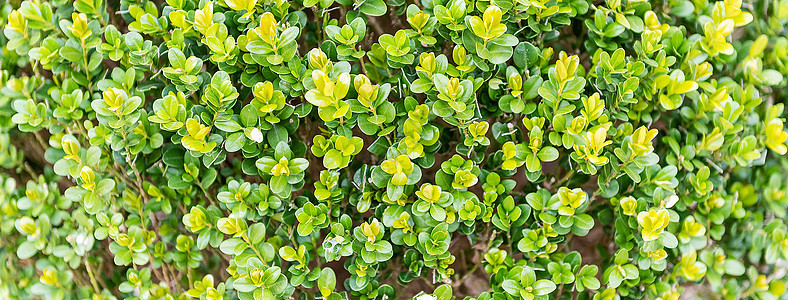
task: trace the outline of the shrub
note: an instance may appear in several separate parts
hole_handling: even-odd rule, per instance
[[[0,105],[0,298],[83,299],[441,299],[669,299],[710,293],[726,299],[784,297],[788,251],[788,167],[784,101],[788,68],[788,1],[644,1],[530,0],[506,1],[300,0],[118,0],[11,0],[1,5]]]

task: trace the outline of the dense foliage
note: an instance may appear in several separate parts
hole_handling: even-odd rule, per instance
[[[83,299],[439,299],[677,299],[681,293],[726,298],[777,299],[786,292],[788,249],[788,170],[785,102],[788,65],[788,0],[656,0],[477,0],[120,0],[8,0],[0,8],[0,86],[0,298]]]

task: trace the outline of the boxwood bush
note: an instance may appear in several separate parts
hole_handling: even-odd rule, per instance
[[[0,5],[0,86],[0,299],[422,299],[676,299],[686,297],[784,299],[788,261],[788,166],[785,118],[788,0],[594,0],[293,0],[9,0]]]

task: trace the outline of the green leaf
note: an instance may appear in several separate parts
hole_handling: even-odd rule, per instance
[[[724,265],[725,273],[732,276],[740,276],[744,274],[746,269],[743,263],[742,262],[735,259],[726,259]]]
[[[320,276],[318,279],[318,287],[321,294],[324,298],[328,297],[334,290],[336,285],[336,277],[334,271],[330,268],[323,268],[320,272]]]
[[[342,163],[343,157],[340,151],[339,151],[335,149],[330,149],[325,155],[323,158],[323,164],[326,168],[330,170],[333,169],[338,169],[342,167]]]
[[[267,133],[268,142],[271,147],[275,147],[281,142],[287,143],[288,139],[288,132],[283,126],[279,125],[274,125],[272,129]]]
[[[256,223],[252,225],[251,225],[248,230],[248,237],[250,241],[253,245],[259,243],[263,241],[265,237],[265,225],[262,223]]]
[[[783,79],[783,77],[781,73],[775,70],[771,69],[767,69],[767,70],[762,71],[761,76],[766,84],[772,86],[778,85],[778,84],[782,83]]]
[[[580,215],[574,216],[574,225],[582,229],[586,230],[590,230],[594,225],[594,218],[587,214],[582,214]]]
[[[59,49],[59,53],[62,57],[71,62],[76,63],[81,62],[83,59],[82,47],[73,40],[68,40],[64,46]]]
[[[451,300],[452,298],[453,290],[451,286],[446,284],[445,284],[436,288],[433,294],[435,297],[436,295],[436,300]]]
[[[244,145],[246,140],[244,135],[243,132],[236,132],[231,134],[230,134],[225,142],[225,149],[229,152],[236,152],[241,149]]]
[[[556,285],[551,281],[543,279],[542,280],[538,280],[534,285],[534,293],[537,295],[546,295],[550,293],[556,289]]]
[[[387,6],[383,0],[364,0],[359,8],[361,12],[371,16],[381,16],[385,14],[387,10]]]
[[[30,258],[35,255],[38,251],[33,243],[29,241],[23,241],[16,250],[16,254],[19,259],[26,259]]]
[[[550,146],[547,146],[541,149],[540,149],[537,155],[541,161],[546,162],[551,162],[557,159],[559,155],[558,151],[554,148]]]
[[[517,67],[521,69],[528,69],[532,66],[536,64],[539,56],[539,49],[529,42],[523,42],[518,44],[514,51],[514,62]]]

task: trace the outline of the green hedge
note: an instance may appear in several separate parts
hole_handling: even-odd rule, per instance
[[[785,102],[788,65],[788,0],[654,0],[476,0],[119,0],[9,0],[0,5],[0,85],[0,299],[408,299],[668,299],[707,295],[727,299],[784,299],[788,254],[788,170]]]

